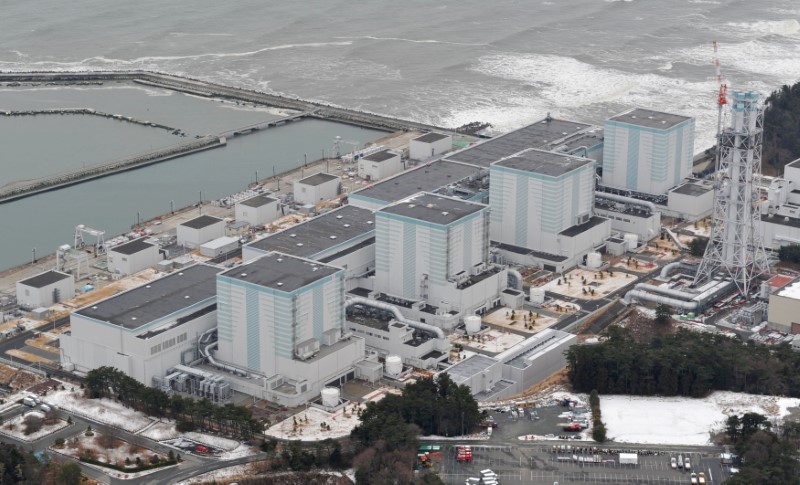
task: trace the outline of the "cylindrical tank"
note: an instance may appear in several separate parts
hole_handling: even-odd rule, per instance
[[[340,400],[340,392],[338,388],[326,387],[321,390],[322,404],[327,407],[334,407],[338,405]]]
[[[545,289],[538,287],[530,287],[530,300],[531,304],[538,305],[542,305],[545,300]]]
[[[602,263],[602,255],[598,252],[592,252],[587,255],[587,267],[593,269],[597,269],[601,267]]]
[[[386,357],[385,364],[385,371],[387,375],[394,377],[399,376],[402,372],[403,365],[401,357],[397,355],[390,355]]]
[[[481,318],[476,315],[472,315],[464,318],[465,325],[467,334],[470,335],[474,334],[480,331],[481,327]]]
[[[625,234],[623,238],[626,244],[628,252],[629,251],[634,251],[638,246],[638,235],[628,233],[630,234]]]

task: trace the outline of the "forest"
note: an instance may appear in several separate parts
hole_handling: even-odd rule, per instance
[[[768,98],[764,116],[764,129],[763,152],[762,158],[764,173],[770,175],[779,175],[783,173],[783,168],[787,163],[800,158],[800,82],[791,86],[785,85],[771,94]]]
[[[81,481],[81,469],[76,463],[68,461],[57,463],[53,461],[46,463],[41,462],[33,455],[23,451],[15,445],[0,443],[0,483],[5,484],[70,485],[78,485]]]
[[[366,409],[361,413],[361,423],[352,431],[351,436],[363,448],[353,461],[353,466],[356,470],[357,485],[390,483],[395,484],[414,483],[413,468],[416,458],[418,433],[454,436],[472,432],[479,426],[481,414],[468,386],[455,384],[445,372],[434,379],[421,379],[405,387],[402,395],[389,394],[380,401],[368,404]],[[423,483],[440,483],[435,475],[425,475]]]
[[[701,397],[717,390],[800,397],[800,353],[792,351],[788,345],[770,347],[742,342],[740,339],[679,329],[674,335],[656,336],[645,342],[637,342],[626,329],[616,326],[608,328],[608,339],[599,344],[574,346],[567,351],[568,377],[575,391],[587,393],[595,389],[601,394],[621,394]]]
[[[797,459],[797,446],[800,439],[800,423],[786,423],[781,430],[774,430],[772,424],[766,417],[756,413],[746,413],[742,416],[734,415],[729,417],[726,423],[726,436],[733,443],[739,458],[739,472],[725,483],[732,485],[767,484],[800,484],[800,464]]]
[[[177,431],[190,431],[196,427],[211,429],[232,434],[245,440],[262,431],[262,424],[252,417],[251,412],[246,408],[229,404],[218,406],[205,399],[199,400],[174,394],[170,395],[159,389],[152,388],[144,385],[113,367],[103,366],[88,372],[85,384],[91,398],[105,397],[118,400],[134,409],[155,417],[168,417],[177,420]]]

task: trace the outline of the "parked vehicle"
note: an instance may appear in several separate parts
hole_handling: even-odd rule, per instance
[[[40,407],[41,410],[47,413],[48,412],[49,412],[52,410],[51,407],[46,404],[41,404]]]
[[[692,472],[690,477],[692,485],[697,485],[698,483],[697,473]]]
[[[677,464],[678,468],[683,469],[684,465],[684,459],[682,454],[679,454],[677,460]]]
[[[684,469],[688,471],[691,470],[691,465],[690,458],[687,456],[685,459],[684,465]]]
[[[32,408],[36,406],[36,402],[30,397],[25,397],[22,402],[24,405]]]
[[[638,465],[638,455],[634,453],[619,453],[619,461],[620,465]]]
[[[705,475],[704,472],[700,472],[697,474],[698,480],[698,484],[701,485],[705,485],[706,483]]]
[[[677,461],[675,457],[672,457],[670,461],[670,465],[672,469],[677,469]]]

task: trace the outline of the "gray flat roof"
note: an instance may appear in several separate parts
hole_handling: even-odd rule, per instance
[[[690,196],[695,197],[700,196],[707,193],[714,189],[693,183],[686,183],[679,186],[671,192]]]
[[[42,288],[54,283],[71,277],[71,275],[52,270],[51,270],[20,281],[19,283],[29,287],[38,288]]]
[[[111,251],[122,254],[127,255],[132,255],[152,247],[156,245],[152,243],[147,241],[146,242],[147,237],[142,237],[109,249]]]
[[[362,158],[363,160],[367,160],[373,162],[382,162],[397,157],[398,155],[389,151],[388,149],[373,153]]]
[[[521,153],[509,158],[496,162],[495,165],[554,177],[560,176],[588,164],[593,163],[590,159],[554,152],[533,149]]]
[[[689,117],[646,109],[638,108],[619,114],[609,119],[612,121],[651,128],[664,129],[668,129],[690,119]]]
[[[598,225],[603,223],[609,219],[601,217],[596,216],[592,216],[588,221],[579,225],[571,226],[558,234],[563,235],[569,237],[573,237],[582,233]]]
[[[558,145],[558,141],[566,139],[582,131],[592,127],[592,125],[550,118],[532,124],[519,129],[483,142],[472,147],[447,156],[446,159],[486,167],[492,163],[515,154],[528,148],[547,148]]]
[[[270,197],[266,195],[258,195],[239,202],[239,204],[245,205],[245,206],[257,208],[277,201],[277,199]]]
[[[215,276],[220,272],[219,268],[203,264],[199,264],[178,270],[162,278],[152,281],[147,284],[116,295],[76,311],[76,314],[120,326],[129,329],[136,329],[216,295],[216,283]]]
[[[378,212],[399,215],[423,221],[444,225],[449,224],[469,215],[479,211],[488,206],[472,202],[468,202],[461,199],[448,197],[427,193],[420,193],[382,209]]]
[[[442,134],[433,132],[430,132],[416,138],[412,141],[417,141],[425,143],[432,143],[449,137],[449,135]]]
[[[207,215],[203,215],[198,217],[182,223],[181,226],[183,226],[195,229],[200,229],[223,221],[222,219],[215,217]]]
[[[444,371],[455,381],[460,383],[480,373],[494,365],[499,363],[499,360],[479,354],[476,354],[452,366]]]
[[[346,205],[338,209],[328,212],[299,224],[246,245],[264,251],[276,251],[300,257],[311,257],[333,247],[360,236],[374,231],[375,214],[369,210],[350,205]]]
[[[398,201],[419,192],[433,192],[442,187],[459,182],[479,172],[480,168],[472,165],[441,160],[428,164],[422,165],[417,168],[406,171],[371,186],[352,193],[352,195],[358,195],[375,199],[389,203]]]
[[[303,178],[299,182],[305,185],[316,186],[320,185],[331,180],[338,179],[338,177],[334,175],[329,174],[322,172]]]
[[[338,272],[340,269],[335,267],[310,261],[281,253],[274,252],[263,256],[222,273],[221,276],[231,278],[284,292],[291,292]]]
[[[791,162],[786,165],[787,166],[794,168],[800,168],[800,158]]]

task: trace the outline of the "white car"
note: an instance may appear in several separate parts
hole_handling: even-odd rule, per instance
[[[670,465],[672,469],[677,469],[677,459],[674,457],[672,457],[671,460]]]

